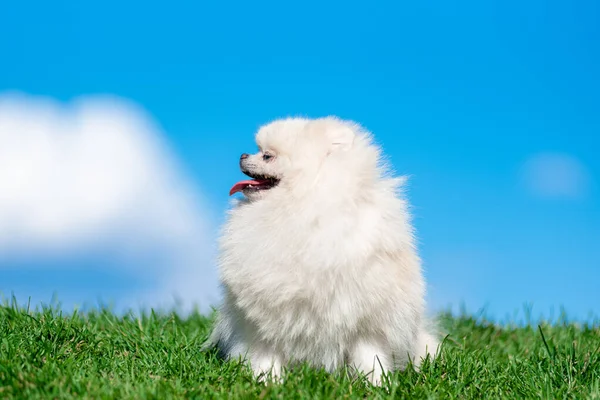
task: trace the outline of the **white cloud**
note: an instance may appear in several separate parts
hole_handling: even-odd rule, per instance
[[[523,170],[523,181],[527,188],[533,195],[545,198],[568,198],[572,199],[585,197],[589,189],[590,181],[589,173],[581,161],[571,155],[558,153],[539,153],[529,158],[524,165]]]
[[[160,282],[160,286],[147,293],[132,293],[128,303],[142,303],[148,306],[168,306],[175,294],[187,305],[197,301],[205,305],[216,298],[217,286],[211,263],[211,214],[192,181],[185,176],[166,146],[161,131],[143,111],[130,102],[106,96],[81,98],[67,105],[49,99],[14,93],[0,94],[0,269],[4,260],[32,255],[41,260],[55,256],[92,254],[101,250],[117,257],[137,274],[149,274]]]

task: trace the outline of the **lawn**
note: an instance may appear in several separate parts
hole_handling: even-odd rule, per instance
[[[448,335],[443,346],[442,359],[425,363],[420,374],[411,369],[393,374],[382,388],[375,388],[343,371],[334,375],[304,367],[290,372],[283,384],[263,385],[254,381],[248,369],[236,362],[223,362],[212,352],[202,354],[198,349],[210,330],[211,319],[196,313],[183,318],[174,313],[118,316],[107,310],[86,313],[63,315],[55,307],[29,311],[11,304],[0,306],[0,398],[88,398],[92,399],[247,398],[313,399],[320,398],[513,398],[600,398],[600,327],[596,324],[579,326],[565,322],[527,326],[496,325],[481,318],[442,315],[440,319]]]

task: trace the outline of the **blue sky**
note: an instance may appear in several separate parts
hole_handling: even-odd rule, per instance
[[[227,191],[239,176],[236,160],[241,152],[254,149],[253,134],[259,125],[275,118],[290,115],[320,116],[333,114],[358,121],[373,132],[399,173],[411,175],[409,190],[434,309],[463,302],[473,312],[485,306],[489,314],[501,319],[531,302],[535,313],[547,314],[563,305],[571,315],[581,318],[600,311],[600,4],[594,1],[582,1],[398,2],[299,2],[184,2],[106,1],[95,3],[65,0],[4,3],[0,8],[0,91],[17,91],[32,96],[46,96],[65,103],[84,95],[110,94],[139,105],[157,124],[181,169],[205,200],[205,208],[218,226],[228,205]],[[119,274],[121,258],[67,253],[33,260],[22,256],[0,258],[0,291],[45,299],[56,289],[67,304],[121,296],[139,283],[138,277]]]

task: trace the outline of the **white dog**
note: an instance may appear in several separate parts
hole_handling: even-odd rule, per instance
[[[225,296],[215,328],[206,346],[216,345],[227,358],[244,357],[258,377],[265,372],[278,377],[285,365],[303,362],[332,371],[347,364],[370,376],[372,382],[380,385],[382,373],[406,366],[410,358],[417,366],[425,355],[436,351],[438,342],[425,328],[424,311],[424,281],[415,245],[406,202],[399,194],[404,180],[389,177],[378,148],[372,143],[370,134],[356,124],[329,117],[314,120],[293,118],[273,122],[261,128],[255,138],[260,151],[254,155],[242,154],[240,162],[241,170],[252,179],[236,183],[230,194],[241,191],[245,198],[231,211],[220,241],[219,267]]]

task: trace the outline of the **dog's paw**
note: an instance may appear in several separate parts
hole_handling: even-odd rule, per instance
[[[251,361],[251,367],[254,375],[258,381],[266,384],[270,382],[275,383],[281,382],[282,372],[282,365],[279,357],[269,354],[263,353],[265,354],[256,354]]]
[[[383,384],[384,377],[387,372],[391,370],[391,365],[389,365],[388,358],[380,346],[374,343],[363,341],[356,345],[351,355],[350,360],[351,365],[366,376],[372,385],[379,386]]]

